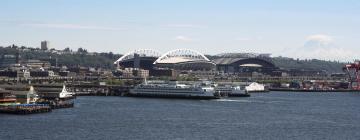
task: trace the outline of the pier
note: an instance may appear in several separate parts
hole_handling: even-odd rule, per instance
[[[69,87],[70,91],[74,92],[76,95],[77,96],[124,96],[128,94],[131,87],[132,86],[128,86],[110,85],[106,85],[88,84],[70,84],[66,86]]]
[[[25,115],[29,114],[42,113],[51,112],[52,110],[50,106],[45,104],[22,104],[18,105],[14,105],[0,106],[0,113],[12,114]]]

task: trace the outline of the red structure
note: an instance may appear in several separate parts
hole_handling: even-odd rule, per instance
[[[343,68],[344,71],[346,71],[349,77],[349,86],[351,89],[360,90],[360,77],[359,73],[360,67],[360,61],[357,62],[345,65]],[[353,82],[356,82],[356,88],[354,85],[353,87]]]

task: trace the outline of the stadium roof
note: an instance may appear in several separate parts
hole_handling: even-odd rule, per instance
[[[185,63],[190,62],[188,63],[197,62],[211,62],[208,58],[201,53],[194,50],[186,49],[176,49],[178,50],[173,50],[166,53],[159,57],[154,63],[155,64],[172,64]]]
[[[216,58],[218,59],[214,59],[213,62],[216,64],[226,65],[227,64],[231,64],[240,60],[248,59],[246,58]]]
[[[275,65],[270,61],[265,59],[257,58],[219,58],[212,60],[216,65],[236,65],[246,67],[275,67]]]
[[[154,50],[148,49],[139,49],[141,50],[137,50],[131,51],[125,54],[116,61],[115,60],[114,64],[118,63],[122,61],[128,60],[134,58],[134,54],[138,54],[141,57],[154,57],[158,58],[160,55],[160,53]]]

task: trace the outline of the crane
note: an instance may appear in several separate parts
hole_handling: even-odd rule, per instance
[[[360,90],[360,72],[359,74],[360,68],[360,61],[355,62],[350,64],[348,64],[343,67],[343,71],[347,72],[347,73],[349,77],[349,88],[356,90]],[[356,87],[353,86],[353,82],[356,82]]]

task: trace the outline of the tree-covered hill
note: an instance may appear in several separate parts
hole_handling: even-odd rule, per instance
[[[334,61],[329,61],[314,59],[308,59],[302,60],[284,57],[273,57],[272,60],[274,64],[278,67],[286,69],[298,69],[317,70],[325,70],[330,73],[339,73],[343,72],[342,69],[342,68],[345,64],[345,63]]]
[[[20,56],[20,60],[35,59],[45,60],[49,59],[56,60],[57,58],[57,64],[58,62],[59,66],[63,65],[68,66],[80,66],[93,67],[112,68],[113,66],[113,62],[121,56],[120,54],[113,54],[112,52],[104,53],[90,53],[85,50],[86,49],[79,48],[77,52],[73,52],[67,48],[68,49],[60,50],[48,50],[44,51],[37,48],[24,48],[22,47],[20,48],[14,45],[13,46],[5,47],[0,47],[0,58],[4,55],[18,55]]]
[[[57,50],[53,49],[44,51],[37,48],[31,48],[23,46],[19,47],[15,45],[5,47],[0,47],[0,58],[6,54],[19,55],[21,60],[32,59],[57,59],[59,65],[74,66],[98,67],[107,68],[113,68],[113,62],[121,56],[121,54],[113,54],[112,52],[104,53],[89,53],[86,49],[80,48],[76,51],[73,51],[68,48],[61,50]],[[309,60],[302,60],[284,57],[273,57],[269,59],[278,67],[285,69],[294,69],[317,70],[325,70],[331,73],[338,73],[342,72],[342,68],[345,63],[338,62],[334,61],[329,61],[313,59]],[[216,56],[206,55],[211,60],[220,57]]]

